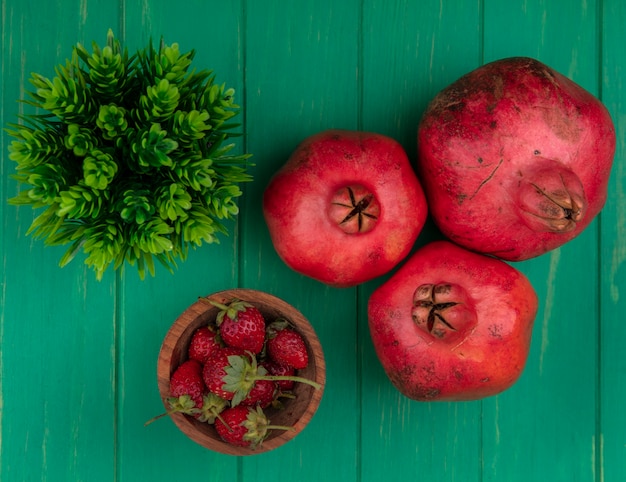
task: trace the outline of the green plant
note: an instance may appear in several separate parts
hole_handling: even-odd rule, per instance
[[[181,53],[178,44],[166,45],[162,42],[157,50],[151,44],[130,57],[109,29],[106,47],[101,48],[94,42],[91,54],[80,43],[74,47],[71,59],[56,67],[53,80],[34,72],[29,80],[35,88],[23,102],[36,108],[36,113],[19,116],[21,123],[10,123],[7,131],[14,139],[9,146],[9,158],[17,163],[15,178],[24,188],[8,202],[43,210],[35,218],[27,232],[49,245],[69,245],[59,264],[64,267],[83,249],[86,264],[95,270],[98,280],[111,264],[116,270],[128,263],[136,266],[142,280],[147,272],[155,276],[155,259],[172,272],[177,259],[185,260],[190,247],[195,248],[205,243],[219,242],[218,235],[228,233],[224,222],[238,215],[237,199],[242,193],[239,184],[253,179],[247,171],[249,154],[231,155],[234,144],[223,142],[236,135],[232,132],[237,125],[229,122],[240,110],[234,102],[234,89],[216,84],[212,71],[190,69],[196,51]]]

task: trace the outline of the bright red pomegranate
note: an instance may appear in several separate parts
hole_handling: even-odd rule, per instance
[[[407,256],[424,225],[427,214],[426,200],[421,186],[403,148],[397,141],[379,134],[344,130],[327,130],[305,139],[270,181],[264,193],[263,211],[274,247],[284,262],[295,271],[332,286],[345,287],[357,285],[386,273]]]
[[[504,261],[468,250],[448,241],[435,241],[417,250],[391,278],[374,291],[369,300],[368,311],[370,333],[376,353],[389,379],[402,394],[412,399],[422,401],[454,401],[479,399],[497,394],[512,386],[521,374],[526,363],[538,301],[535,291],[526,277]]]
[[[580,86],[537,60],[529,58],[507,58],[487,64],[467,74],[441,91],[432,101],[425,112],[418,128],[419,173],[435,223],[448,238],[465,247],[512,261],[535,257],[564,244],[580,234],[604,206],[616,142],[614,126],[607,110],[600,101]]]

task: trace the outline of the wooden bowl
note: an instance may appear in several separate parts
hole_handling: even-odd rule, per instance
[[[280,410],[269,408],[264,410],[272,425],[293,426],[295,430],[291,431],[273,430],[257,449],[234,446],[222,441],[212,424],[198,421],[194,417],[178,413],[170,414],[171,418],[180,430],[195,442],[209,449],[220,453],[232,455],[251,455],[270,451],[284,444],[299,434],[311,420],[319,405],[323,394],[325,379],[325,362],[321,345],[313,328],[305,317],[294,307],[279,298],[264,292],[247,289],[231,289],[208,295],[207,299],[223,303],[235,298],[248,302],[256,306],[269,322],[280,317],[289,320],[304,338],[308,348],[309,362],[306,368],[297,371],[297,375],[314,381],[321,385],[321,390],[304,383],[296,383],[294,390],[295,399],[281,399],[283,406]],[[158,386],[163,404],[169,410],[167,399],[170,395],[169,379],[172,373],[186,359],[191,337],[196,329],[215,320],[219,309],[204,301],[198,300],[184,311],[175,321],[165,336],[159,355],[157,367]]]

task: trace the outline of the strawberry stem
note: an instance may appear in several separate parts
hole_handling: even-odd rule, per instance
[[[297,430],[293,427],[289,426],[269,425],[265,427],[268,431],[269,430],[273,429],[276,430],[294,431]]]
[[[236,322],[239,314],[239,313],[243,313],[249,308],[253,308],[254,305],[244,301],[234,298],[227,304],[222,303],[204,297],[199,297],[199,299],[219,309],[216,319],[217,326],[221,325],[225,316]]]
[[[317,390],[321,389],[321,385],[313,381],[306,378],[297,376],[267,375],[268,376],[262,375],[258,375],[253,378],[256,380],[282,381],[291,381],[308,384],[313,387]]]
[[[209,300],[208,298],[204,297],[199,297],[199,300],[203,302],[211,305],[225,311],[229,308],[228,306],[222,303],[216,302],[218,301]]]
[[[173,408],[150,419],[144,423],[144,426],[147,426],[156,421],[166,416],[172,415],[176,413],[180,413],[189,415],[193,414],[196,410],[188,410],[181,408]]]
[[[215,417],[230,431],[228,432],[233,432],[234,430],[223,418],[221,415],[221,413],[215,410],[210,411],[215,415]]]
[[[144,423],[144,427],[149,425],[159,419],[164,417],[168,415],[170,415],[170,413],[175,413],[173,412],[164,412],[150,419]]]
[[[171,408],[167,410],[167,411],[156,416],[144,423],[144,427],[163,417],[177,413],[181,413],[189,415],[193,415],[198,413],[199,411],[196,407],[194,402],[189,395],[183,395],[179,397],[169,397],[167,400]]]

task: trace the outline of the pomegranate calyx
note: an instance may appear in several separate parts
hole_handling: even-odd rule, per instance
[[[419,286],[414,293],[411,315],[414,322],[421,329],[438,339],[454,339],[459,334],[466,332],[476,324],[476,314],[468,299],[465,289],[455,284],[445,283],[425,284]]]
[[[369,190],[363,186],[355,184],[343,187],[336,191],[331,200],[328,214],[332,222],[334,223],[347,234],[365,233],[371,231],[375,226],[380,214],[380,205],[374,194]]]
[[[518,197],[522,218],[529,228],[539,232],[569,232],[575,229],[577,225],[583,218],[586,212],[587,205],[586,198],[580,179],[570,170],[565,167],[554,162],[549,162],[547,167],[536,171],[531,179],[523,181],[519,186]]]

